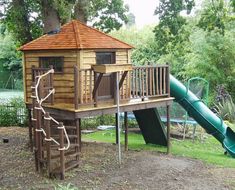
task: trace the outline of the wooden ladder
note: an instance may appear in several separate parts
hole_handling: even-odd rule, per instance
[[[32,84],[32,105],[31,118],[33,138],[32,143],[33,148],[35,157],[35,161],[36,171],[41,172],[46,170],[49,177],[56,176],[60,175],[60,179],[64,179],[65,175],[65,171],[73,168],[79,166],[79,157],[80,147],[79,136],[80,131],[78,127],[72,126],[65,127],[69,139],[71,143],[69,149],[64,149],[67,145],[65,133],[64,129],[63,122],[55,123],[50,116],[49,112],[43,113],[42,109],[37,101],[35,93],[35,81]],[[45,89],[43,88],[50,89],[54,87],[50,86],[47,86],[43,84],[39,84],[39,91],[38,93],[40,97],[43,97],[42,93]],[[37,75],[34,75],[35,79]],[[49,81],[53,80],[51,78]]]

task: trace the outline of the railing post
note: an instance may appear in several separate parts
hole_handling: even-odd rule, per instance
[[[74,66],[74,103],[75,109],[78,109],[78,84],[79,86],[78,79],[79,77],[78,70],[77,66]]]
[[[167,69],[167,89],[168,97],[170,97],[170,67],[168,62],[167,65],[168,66]]]
[[[50,73],[49,77],[49,81],[50,85],[49,83],[50,87],[50,90],[53,90],[54,86],[53,75],[55,74],[51,73]],[[50,99],[51,105],[54,105],[54,93],[52,93]],[[50,70],[54,68],[52,67],[54,66],[50,65]]]
[[[60,146],[60,150],[59,148],[60,154],[60,175],[61,175],[60,177],[62,181],[64,179],[65,169],[65,163],[64,148],[64,133],[63,124],[61,121],[59,124],[59,132]]]
[[[31,70],[32,82],[35,82],[35,72],[34,74],[35,70],[34,72],[35,66],[36,65],[32,65]]]
[[[37,158],[36,160],[37,164],[37,168],[40,173],[42,168],[41,162],[42,160],[42,155],[41,153],[42,149],[42,145],[41,132],[39,131],[37,131],[38,130],[41,128],[41,117],[42,117],[40,108],[38,103],[36,103],[35,110],[36,108],[36,152]]]
[[[51,121],[49,113],[47,111],[44,117],[44,122],[46,129],[46,140],[45,138],[46,142],[47,158],[47,163],[48,175],[50,178],[51,172],[51,133],[50,126],[51,124],[50,119]]]

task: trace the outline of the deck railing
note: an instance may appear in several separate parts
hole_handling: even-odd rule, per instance
[[[146,66],[134,67],[132,72],[131,73],[131,98],[142,98],[140,99],[155,97],[164,96],[168,96],[170,95],[169,84],[169,65],[158,65],[154,66]]]
[[[130,77],[129,79],[126,79],[126,87],[121,87],[120,92],[120,100],[133,99],[140,99],[143,101],[148,98],[161,97],[170,97],[169,70],[169,65],[157,65],[153,66],[143,66],[133,67],[133,70],[129,73]],[[74,96],[74,101],[75,109],[78,109],[80,105],[89,105],[96,104],[92,93],[94,88],[95,74],[92,69],[78,69],[76,66],[74,69],[74,87],[75,91]]]

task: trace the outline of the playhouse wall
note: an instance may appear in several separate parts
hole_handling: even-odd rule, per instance
[[[54,77],[54,87],[56,92],[54,98],[55,96],[55,103],[73,103],[74,101],[74,65],[78,65],[77,64],[80,58],[79,55],[79,51],[77,50],[41,50],[39,51],[25,51],[23,56],[24,64],[24,76],[25,98],[25,102],[27,103],[31,103],[31,94],[32,74],[31,70],[32,66],[39,67],[39,57],[48,57],[59,56],[64,57],[64,64],[63,73],[55,73],[53,79]]]
[[[130,63],[130,50],[126,49],[118,49],[112,50],[101,49],[97,50],[81,50],[80,53],[80,69],[88,69],[92,67],[90,66],[96,64],[96,52],[115,52],[115,58],[116,64],[126,64]],[[80,76],[80,88],[82,93],[79,93],[80,98],[81,102],[85,101],[84,98],[85,100],[84,94],[89,97],[90,91],[90,89],[88,85],[90,84],[89,78],[86,79],[87,81],[87,87],[85,86],[85,82],[81,79],[85,79],[84,73],[83,72],[83,76]],[[120,94],[121,98],[126,99],[130,97],[130,76],[129,73],[125,81],[124,82],[123,86],[120,90]],[[94,76],[92,76],[92,80],[94,80]],[[94,81],[92,81],[92,84],[94,84]],[[86,94],[85,92],[86,90]]]

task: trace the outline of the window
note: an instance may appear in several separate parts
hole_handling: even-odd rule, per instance
[[[96,63],[99,64],[114,64],[115,62],[115,53],[113,52],[96,52]]]
[[[40,67],[45,68],[50,68],[48,67],[53,66],[53,70],[54,69],[56,73],[62,73],[63,71],[64,57],[41,57],[39,58],[40,66]]]

